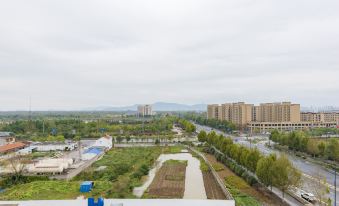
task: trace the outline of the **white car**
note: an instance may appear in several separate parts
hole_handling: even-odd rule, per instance
[[[306,200],[310,202],[314,202],[315,200],[315,196],[311,193],[301,193],[301,197]]]

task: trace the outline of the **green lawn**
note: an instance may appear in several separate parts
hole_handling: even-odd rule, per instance
[[[187,149],[183,146],[179,145],[177,146],[173,146],[164,148],[163,153],[172,153],[170,154],[175,153],[182,153],[180,152],[184,149]]]

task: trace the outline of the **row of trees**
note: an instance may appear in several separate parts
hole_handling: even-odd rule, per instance
[[[264,156],[256,149],[250,149],[240,145],[234,144],[231,138],[227,138],[222,135],[218,135],[213,131],[208,134],[204,131],[201,131],[198,135],[198,139],[202,142],[206,142],[210,145],[215,147],[227,157],[230,158],[247,170],[254,176],[254,173],[258,179],[266,186],[274,186],[282,190],[283,194],[290,186],[299,186],[301,179],[301,174],[293,165],[286,156],[282,155],[278,157],[276,155]]]
[[[313,156],[320,156],[326,158],[330,160],[339,161],[339,140],[334,138],[326,139],[317,139],[309,137],[308,133],[301,131],[295,131],[288,133],[280,132],[275,130],[271,132],[270,139],[271,140],[284,146],[288,146],[289,150],[304,152],[309,154]]]
[[[178,119],[178,121],[177,122],[180,127],[188,133],[192,133],[196,131],[196,129],[195,125],[190,122],[190,121],[183,119]]]
[[[160,118],[143,121],[136,121],[128,123],[119,123],[103,119],[89,122],[76,119],[44,120],[34,120],[30,121],[26,120],[18,120],[5,125],[0,125],[0,130],[5,131],[13,132],[19,137],[26,139],[39,138],[51,136],[62,136],[67,139],[73,139],[77,136],[88,138],[95,138],[99,137],[104,133],[109,133],[113,135],[122,135],[120,134],[129,135],[168,135],[172,133],[171,131],[175,118],[169,117]]]

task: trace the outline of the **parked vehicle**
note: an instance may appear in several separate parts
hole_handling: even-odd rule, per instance
[[[302,193],[301,196],[302,198],[310,202],[314,202],[315,200],[315,196],[311,193]]]

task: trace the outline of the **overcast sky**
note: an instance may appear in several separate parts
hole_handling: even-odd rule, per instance
[[[95,106],[108,105],[116,106],[161,101],[191,104],[242,101],[253,103],[289,100],[306,106],[339,105],[339,0],[317,0],[286,0],[282,1],[262,0],[228,0],[212,1],[186,0],[150,1],[108,0],[88,1],[84,0],[28,1],[7,0],[0,2],[0,110],[9,110],[28,109],[30,95],[33,110],[52,109],[76,109]]]

